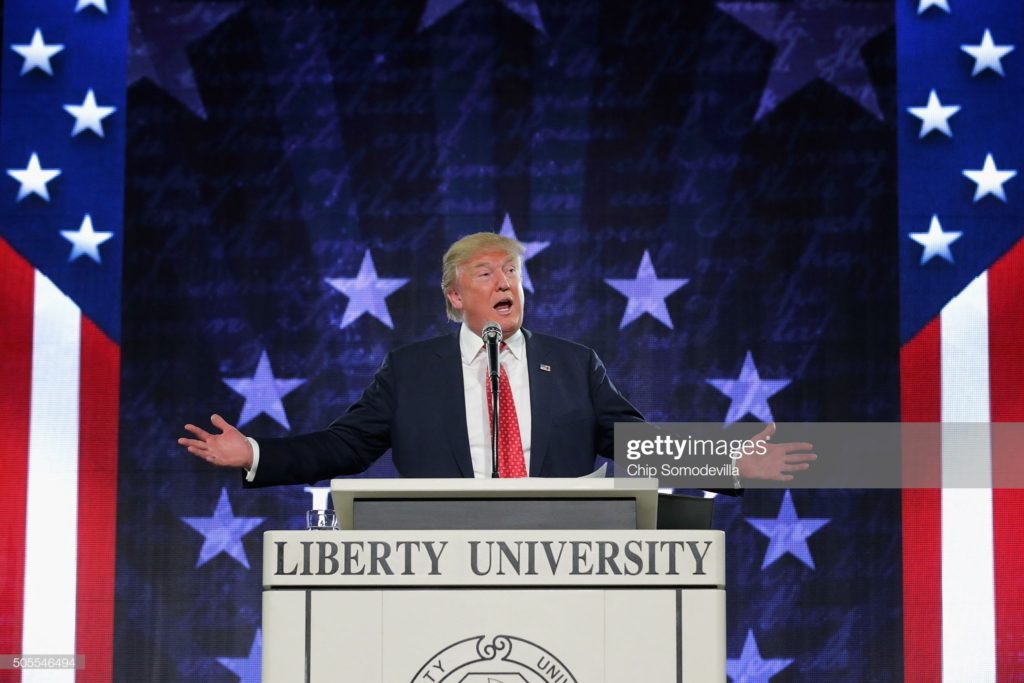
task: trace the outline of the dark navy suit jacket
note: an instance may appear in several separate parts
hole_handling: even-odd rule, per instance
[[[397,472],[406,477],[473,477],[473,470],[468,439],[459,338],[457,333],[406,345],[387,354],[371,385],[347,412],[322,431],[287,438],[259,439],[260,459],[252,487],[283,484],[310,483],[363,471],[391,447]],[[596,454],[612,457],[614,423],[643,421],[643,416],[619,393],[607,375],[605,367],[592,349],[560,338],[524,331],[529,369],[532,422],[530,476],[575,477],[593,472]]]

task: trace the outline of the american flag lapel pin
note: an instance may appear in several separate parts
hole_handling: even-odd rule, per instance
[[[540,370],[546,372],[550,372],[551,370],[551,366],[547,364],[540,364]]]

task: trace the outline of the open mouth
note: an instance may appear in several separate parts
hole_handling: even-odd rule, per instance
[[[493,306],[494,310],[501,314],[507,314],[512,311],[513,306],[513,302],[511,298],[506,298],[499,301]]]

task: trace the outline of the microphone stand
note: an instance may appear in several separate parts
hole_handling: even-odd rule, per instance
[[[491,405],[492,409],[491,430],[492,472],[492,478],[500,478],[499,469],[499,427],[500,421],[499,417],[500,405],[499,397],[500,393],[500,375],[498,355],[499,355],[498,341],[492,336],[487,340],[488,369],[489,380],[491,391]]]
[[[485,324],[482,332],[482,336],[486,347],[488,366],[488,379],[491,391],[491,439],[492,461],[492,478],[500,478],[499,469],[499,411],[500,377],[499,344],[502,340],[503,334],[500,325],[496,322],[490,321]]]

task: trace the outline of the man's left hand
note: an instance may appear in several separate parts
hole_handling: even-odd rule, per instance
[[[770,439],[775,434],[776,426],[773,421],[763,431],[750,439],[755,442],[762,440],[766,443],[767,452],[763,454],[754,454],[737,459],[736,464],[742,478],[786,482],[794,480],[793,473],[808,470],[811,462],[817,459],[817,455],[809,452],[814,446],[806,442],[782,443],[771,443]]]

